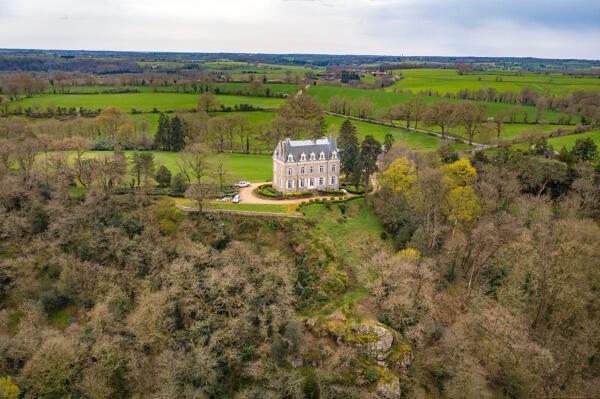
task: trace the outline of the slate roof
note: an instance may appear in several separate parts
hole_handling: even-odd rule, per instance
[[[315,140],[301,140],[293,141],[288,138],[285,140],[278,143],[274,152],[273,157],[285,163],[288,163],[288,156],[293,154],[293,162],[299,162],[301,158],[302,153],[306,154],[306,161],[310,161],[310,155],[314,152],[316,160],[318,162],[321,152],[324,152],[326,161],[332,159],[332,153],[334,152],[338,153],[335,141],[331,136],[329,137],[325,137]]]

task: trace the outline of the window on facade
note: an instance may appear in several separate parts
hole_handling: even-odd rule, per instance
[[[319,179],[319,186],[322,186],[324,183],[324,179],[325,178],[321,177]]]
[[[336,184],[336,178],[335,176],[331,176],[331,184]]]
[[[293,180],[288,180],[287,183],[287,188],[289,189],[293,188]]]
[[[301,156],[301,161],[306,161],[306,154],[302,153]]]
[[[313,153],[311,153],[310,158],[310,160],[315,160],[316,158],[315,159],[315,154]]]
[[[324,152],[321,152],[320,155],[320,160],[321,160],[325,159],[325,155]]]
[[[304,179],[300,179],[299,182],[299,187],[304,187]]]
[[[331,170],[332,172],[336,172],[336,165],[331,165]]]
[[[280,176],[279,181],[279,185],[281,188],[282,184],[282,179]]]
[[[309,185],[309,187],[314,187],[314,178],[310,178]]]
[[[300,173],[301,175],[305,174],[305,168],[303,167],[300,168]]]
[[[290,154],[288,157],[288,162],[293,162],[293,155]]]
[[[314,166],[310,166],[310,172],[311,174],[314,173]]]
[[[319,173],[323,173],[324,171],[324,167],[325,166],[321,165],[319,167]]]
[[[337,157],[337,152],[333,151],[335,152],[332,152],[332,156],[331,157],[332,159],[336,159]]]
[[[288,176],[292,176],[293,172],[293,169],[292,168],[288,168]]]

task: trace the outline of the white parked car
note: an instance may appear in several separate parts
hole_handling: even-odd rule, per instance
[[[241,201],[243,199],[239,196],[241,195],[235,195],[233,198],[232,203],[237,203]]]
[[[241,181],[237,183],[236,182],[236,186],[240,188],[244,187],[248,187],[251,186],[251,183],[247,181]]]

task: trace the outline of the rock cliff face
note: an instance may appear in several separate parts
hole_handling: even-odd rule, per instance
[[[338,347],[346,347],[347,356],[358,356],[365,368],[365,375],[368,368],[372,374],[374,369],[379,376],[377,380],[369,379],[375,386],[375,390],[382,399],[399,399],[402,393],[399,377],[412,361],[412,352],[410,347],[399,333],[379,323],[369,320],[354,322],[346,319],[342,313],[338,311],[326,318],[311,318],[306,320],[306,327],[316,337],[333,339]]]
[[[400,388],[400,384],[398,378],[389,382],[382,382],[378,383],[377,388],[377,392],[382,398],[387,399],[400,399],[402,393]]]
[[[366,337],[365,343],[361,343],[359,348],[366,354],[377,360],[382,361],[388,357],[388,350],[391,348],[394,341],[394,335],[387,329],[378,325],[360,324],[351,327],[352,331],[360,337]]]

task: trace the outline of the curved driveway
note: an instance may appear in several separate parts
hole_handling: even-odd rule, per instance
[[[331,198],[331,195],[327,196],[313,196],[309,198],[299,199],[273,200],[261,198],[256,195],[253,190],[259,186],[265,184],[269,184],[267,181],[262,183],[252,183],[251,186],[242,188],[239,189],[239,194],[242,199],[241,203],[258,204],[298,204],[304,201],[308,201],[314,198],[318,199],[325,198]],[[354,196],[351,194],[347,194],[347,196]]]

